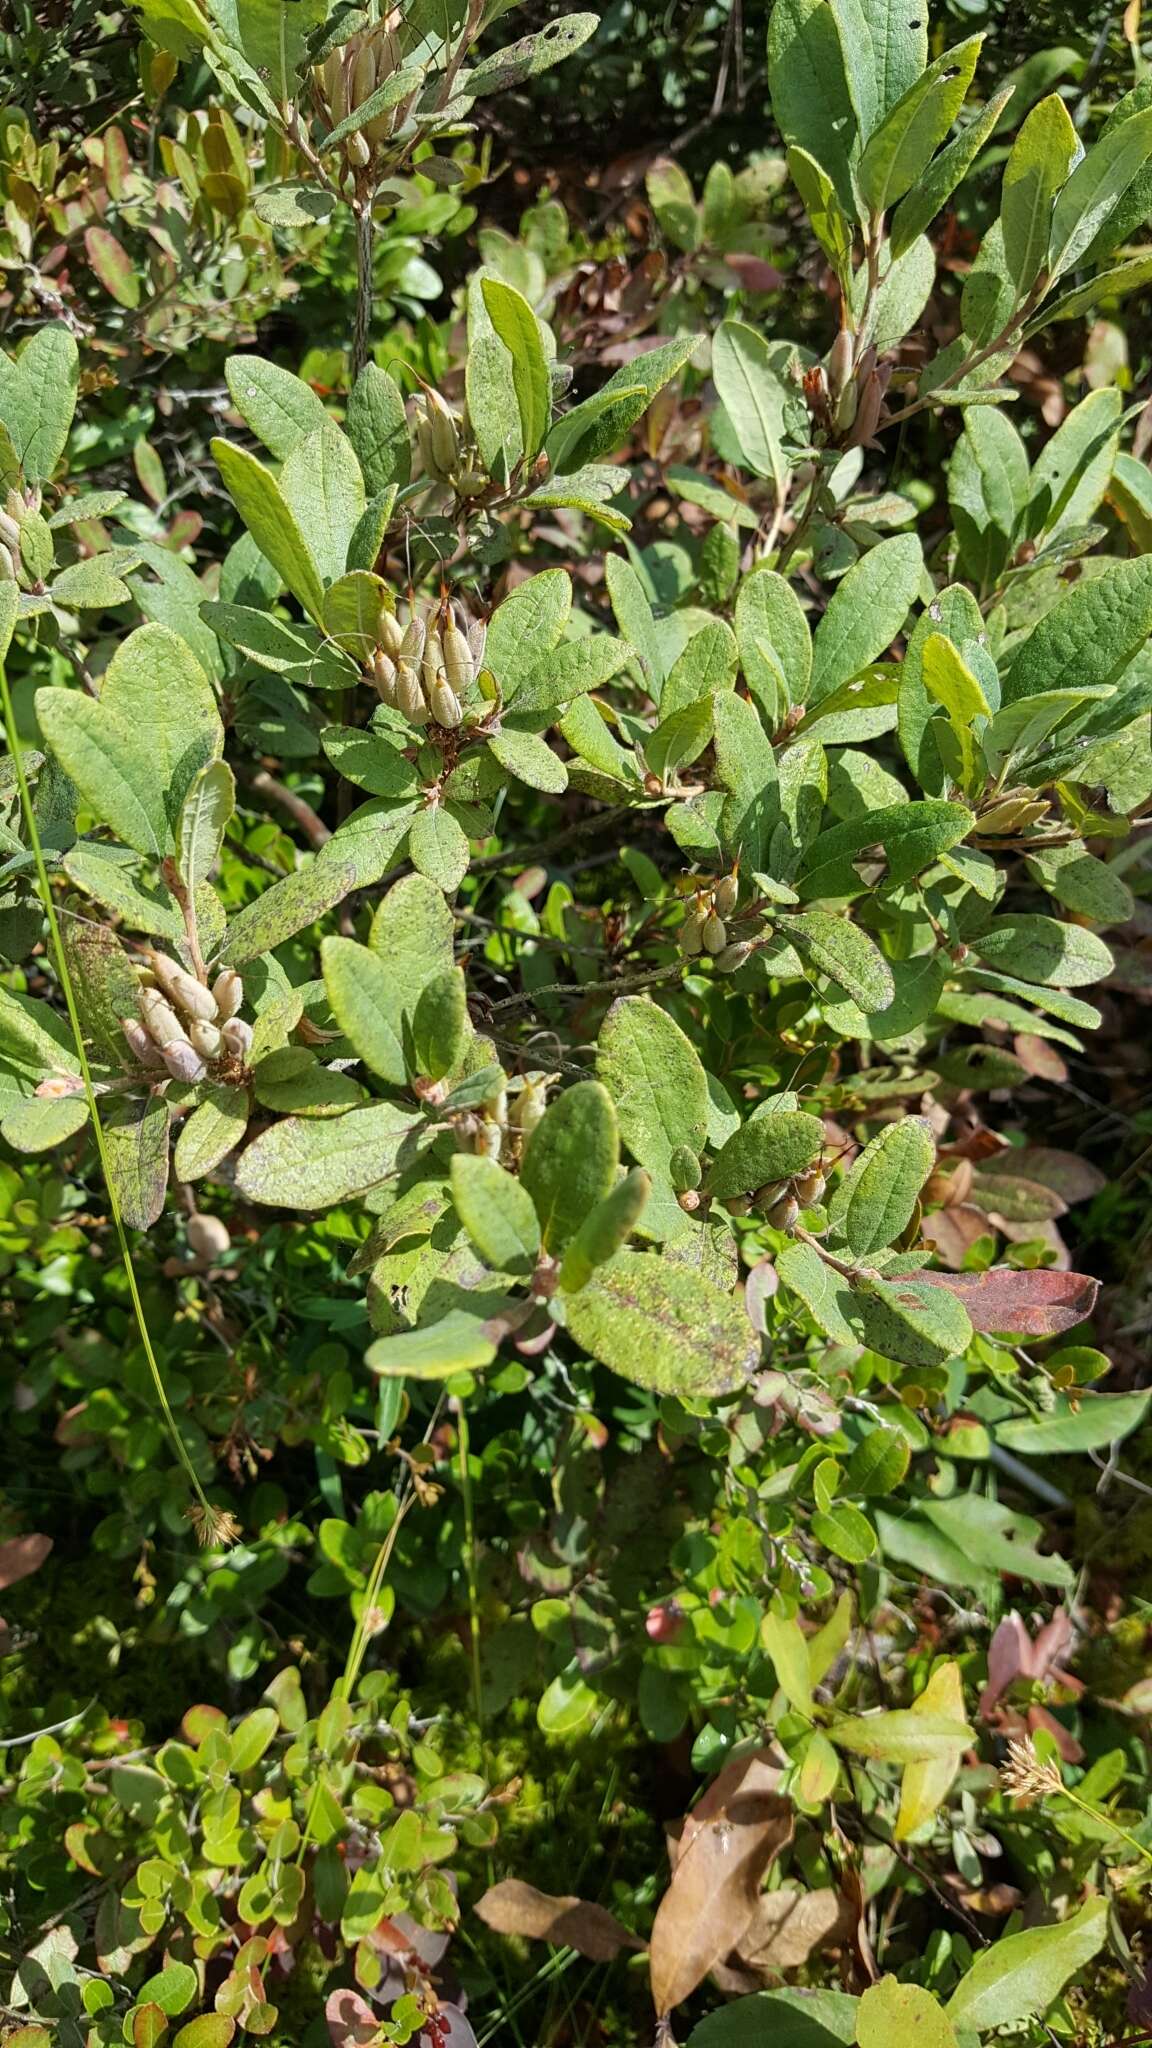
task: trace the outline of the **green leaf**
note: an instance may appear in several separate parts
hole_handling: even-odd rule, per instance
[[[428,980],[419,994],[412,1016],[412,1038],[416,1073],[438,1081],[455,1071],[462,1057],[471,1029],[467,1005],[467,992],[463,970],[454,964]]]
[[[450,808],[442,804],[420,810],[413,820],[409,834],[409,855],[417,870],[447,893],[453,892],[466,874],[469,860],[468,838]]]
[[[223,482],[261,553],[274,565],[284,583],[318,625],[322,620],[323,586],[311,552],[277,479],[250,452],[217,438],[211,445]]]
[[[910,881],[971,832],[976,822],[973,812],[964,805],[930,799],[867,810],[862,816],[850,818],[820,833],[809,848],[797,887],[802,900],[859,896],[867,888],[853,864],[866,848],[876,846],[887,860],[887,882],[894,885]]]
[[[417,66],[412,66],[394,72],[380,84],[323,138],[322,148],[326,151],[342,143],[350,136],[362,131],[372,122],[404,100],[412,98],[422,85],[425,73]]]
[[[871,1523],[858,1507],[848,1501],[833,1500],[826,1508],[819,1509],[811,1516],[810,1529],[817,1542],[848,1563],[855,1565],[863,1563],[877,1551],[877,1537]]]
[[[830,978],[866,1012],[881,1010],[894,999],[895,987],[890,968],[873,941],[857,926],[845,919],[817,909],[789,917],[783,930],[805,960]]]
[[[902,1778],[899,1811],[894,1833],[895,1839],[906,1840],[939,1810],[958,1772],[962,1753],[958,1746],[933,1758],[918,1760],[907,1765]],[[949,1661],[937,1666],[910,1711],[923,1716],[942,1715],[957,1722],[964,1722],[963,1688],[958,1663]]]
[[[489,751],[504,769],[531,788],[552,794],[562,793],[568,786],[568,769],[541,735],[505,727],[503,731],[489,739]]]
[[[665,1176],[672,1153],[683,1145],[698,1155],[706,1140],[709,1105],[707,1075],[691,1041],[670,1016],[647,996],[619,998],[611,1007],[599,1033],[596,1069],[614,1101],[621,1139],[635,1160],[655,1173]]]
[[[390,1103],[375,1103],[332,1118],[287,1118],[261,1133],[242,1153],[236,1169],[236,1184],[241,1193],[261,1204],[303,1210],[323,1210],[378,1185],[394,1172],[405,1140],[423,1119]]]
[[[961,183],[995,129],[1000,116],[1012,95],[1012,87],[1006,84],[988,103],[933,160],[898,206],[891,223],[890,248],[894,260],[903,255],[929,226]]]
[[[698,344],[695,333],[678,337],[645,352],[616,371],[593,397],[575,407],[554,424],[545,445],[555,472],[567,474],[585,467],[618,449],[661,389],[682,370]]]
[[[393,377],[374,363],[367,363],[355,381],[347,406],[345,429],[354,450],[369,493],[380,494],[392,485],[405,486],[410,479],[411,449],[403,393]]]
[[[1109,487],[1119,447],[1123,412],[1123,397],[1116,387],[1094,391],[1072,409],[1038,455],[1030,482],[1029,526],[1033,533],[1053,537],[1082,527],[1092,519]]]
[[[849,62],[836,12],[821,0],[776,0],[768,22],[768,81],[773,115],[784,141],[812,155],[832,181],[845,215],[854,220],[857,212],[852,168],[860,127],[849,83]]]
[[[1108,1903],[1101,1896],[1090,1900],[1063,1924],[1031,1928],[1002,1937],[977,1955],[945,2009],[953,2025],[970,2031],[1018,2027],[1033,2016],[1042,2016],[1058,1999],[1069,1980],[1101,1951],[1107,1936]]]
[[[660,230],[675,247],[690,253],[699,248],[703,235],[702,211],[696,201],[692,183],[687,174],[673,158],[661,158],[653,165],[645,179],[646,194]]]
[[[923,15],[910,21],[899,0],[861,0],[857,11],[842,10],[842,18],[849,29],[844,41],[853,54],[851,74],[865,137],[908,91],[927,65],[928,23]]]
[[[773,730],[782,722],[790,705],[803,703],[807,696],[812,663],[812,638],[807,618],[791,585],[773,570],[761,567],[743,579],[737,594],[734,621],[741,666],[750,693]]]
[[[278,488],[323,584],[335,583],[346,569],[350,542],[367,504],[364,482],[351,443],[332,420],[325,418],[324,424],[307,435],[291,450],[279,473]],[[294,592],[311,611],[301,589]],[[295,588],[279,563],[290,590]],[[329,627],[322,610],[320,622]]]
[[[1124,923],[1134,915],[1135,900],[1128,886],[1114,868],[1088,853],[1083,841],[1077,841],[1030,856],[1025,863],[1028,875],[1074,913],[1104,923]]]
[[[960,767],[960,779],[965,790],[974,792],[982,786],[985,770],[974,728],[977,718],[988,718],[992,711],[982,686],[951,641],[942,634],[932,634],[925,640],[922,655],[922,677],[927,696],[944,706],[954,736]]]
[[[764,1185],[804,1172],[820,1156],[825,1138],[822,1120],[799,1111],[769,1111],[751,1118],[719,1150],[708,1177],[709,1191],[720,1200],[751,1192]]]
[[[231,770],[225,762],[218,760],[208,763],[198,771],[181,808],[177,836],[177,865],[185,887],[194,892],[207,879],[219,856],[226,828],[235,810],[235,781]]]
[[[64,323],[49,323],[38,328],[14,358],[0,355],[0,422],[7,430],[15,454],[29,484],[49,481],[64,450],[75,409],[79,378],[79,357],[76,341]]]
[[[612,606],[620,631],[633,649],[640,665],[648,692],[658,704],[665,674],[665,665],[659,642],[652,608],[642,582],[633,565],[621,556],[609,555],[605,562],[605,577]]]
[[[1006,567],[1013,538],[1029,500],[1029,464],[1025,447],[1014,425],[999,410],[979,408],[969,413],[949,467],[949,503],[966,564],[981,585],[994,585]]]
[[[1053,281],[1075,268],[1152,153],[1152,107],[1104,132],[1070,175],[1054,206],[1047,267]]]
[[[919,540],[913,535],[898,535],[879,543],[858,561],[838,586],[814,636],[812,674],[808,697],[813,705],[856,676],[884,653],[903,626],[920,587],[922,558]]]
[[[485,649],[485,665],[499,682],[505,701],[511,701],[524,680],[543,663],[544,657],[557,645],[567,623],[572,605],[572,583],[564,570],[552,568],[529,578],[500,603],[491,619]]]
[[[55,1098],[28,1097],[9,1104],[0,1120],[0,1136],[17,1151],[26,1154],[35,1154],[50,1150],[76,1136],[86,1125],[89,1113],[86,1096],[78,1095]]]
[[[634,1168],[589,1212],[566,1250],[560,1271],[560,1286],[568,1293],[576,1292],[585,1285],[597,1267],[608,1262],[623,1245],[642,1214],[651,1189],[650,1177],[642,1168]]]
[[[273,362],[253,353],[226,357],[223,369],[233,405],[276,460],[282,461],[307,434],[323,424],[327,417],[322,401],[308,383]]]
[[[191,1182],[208,1176],[243,1139],[248,1124],[249,1102],[247,1088],[214,1085],[180,1127],[174,1153],[174,1162],[177,1179],[182,1182]]]
[[[1081,580],[1065,590],[1017,650],[1003,684],[1004,706],[1039,693],[1061,688],[1087,689],[1115,683],[1134,656],[1142,650],[1152,632],[1152,555],[1109,564],[1102,574]]]
[[[520,419],[524,458],[529,461],[543,444],[551,418],[551,380],[536,315],[523,295],[507,282],[486,276],[481,285],[484,301],[494,329],[512,357],[512,373]]]
[[[569,1739],[579,1734],[593,1722],[601,1705],[599,1694],[581,1676],[579,1665],[574,1662],[551,1680],[541,1696],[536,1709],[537,1726],[544,1735],[558,1739]]]
[[[1152,255],[1131,257],[1100,273],[1080,286],[1073,287],[1045,305],[1037,319],[1027,324],[1023,330],[1022,339],[1026,341],[1041,327],[1048,327],[1054,322],[1077,318],[1102,300],[1119,298],[1143,287],[1152,279]]]
[[[813,232],[828,258],[844,291],[850,289],[852,270],[853,226],[838,195],[835,183],[820,163],[803,148],[792,145],[787,152],[789,170],[805,207]]]
[[[470,72],[462,74],[458,82],[459,89],[471,98],[507,90],[567,59],[593,35],[600,24],[598,16],[589,12],[555,16],[542,29],[495,53]]]
[[[218,965],[238,966],[272,949],[315,922],[344,899],[357,882],[351,865],[317,860],[273,885],[231,919],[218,958]]]
[[[78,789],[87,807],[129,846],[146,855],[160,856],[167,840],[162,791],[147,746],[145,734],[125,723],[106,707],[74,690],[49,686],[36,691],[37,720],[46,743]]]
[[[763,1992],[724,2003],[695,2027],[688,2041],[688,2048],[764,2048],[768,2042],[772,2048],[849,2048],[855,2039],[855,2023],[858,1999],[836,1990],[804,1988]]]
[[[891,2048],[894,2042],[908,2043],[913,2048],[958,2048],[956,2033],[932,1992],[912,1983],[904,1983],[893,1977],[885,1977],[868,1988],[861,1997],[857,2021],[856,2041],[860,2048]]]
[[[1029,1456],[1076,1454],[1118,1443],[1144,1422],[1152,1392],[1143,1391],[1129,1394],[1078,1392],[1074,1402],[1065,1395],[1059,1395],[1052,1410],[1029,1419],[1009,1420],[995,1425],[995,1440],[1009,1450]]]
[[[871,1429],[854,1450],[845,1469],[843,1484],[846,1492],[882,1497],[892,1494],[907,1474],[912,1450],[907,1437],[901,1430],[881,1425]]]
[[[787,469],[781,446],[785,408],[791,395],[774,360],[775,351],[755,329],[742,322],[726,318],[717,329],[712,342],[712,377],[746,464],[756,475],[772,479],[779,497]]]
[[[971,940],[972,949],[992,967],[1008,970],[1020,980],[1070,989],[1105,979],[1113,971],[1113,958],[1108,948],[1094,932],[1039,914],[1020,913],[997,918],[986,933]]]
[[[163,1211],[168,1182],[169,1160],[169,1107],[163,1099],[154,1095],[146,1103],[131,1102],[104,1121],[104,1140],[108,1177],[116,1192],[123,1220],[132,1229],[149,1230]]]
[[[466,1231],[485,1262],[496,1271],[526,1275],[534,1269],[540,1250],[540,1228],[532,1200],[520,1182],[496,1162],[480,1155],[457,1153],[452,1158],[450,1174],[454,1206]]]
[[[441,1381],[463,1371],[482,1370],[496,1358],[499,1343],[479,1314],[456,1308],[430,1327],[398,1333],[372,1343],[364,1356],[370,1370],[386,1377],[406,1377],[427,1381]]]
[[[959,114],[974,74],[983,39],[979,34],[945,52],[908,87],[869,136],[858,167],[859,188],[875,215],[884,213],[914,185]]]
[[[1080,144],[1063,99],[1055,92],[1040,100],[1023,122],[1004,169],[1001,210],[1005,263],[1021,297],[1028,292],[1048,256],[1056,197],[1068,179]]]
[[[813,1715],[812,1683],[807,1640],[797,1620],[770,1609],[761,1622],[759,1640],[773,1663],[777,1682],[793,1709],[811,1719]]]
[[[194,2019],[179,2030],[173,2042],[173,2048],[228,2048],[234,2036],[236,2022],[226,2015],[206,2014]]]
[[[950,1294],[914,1276],[892,1281],[861,1276],[849,1292],[847,1302],[841,1304],[846,1319],[861,1341],[885,1356],[911,1366],[925,1367],[941,1364],[964,1353],[972,1337],[972,1326],[962,1303]]]
[[[595,1358],[630,1382],[663,1393],[712,1398],[743,1386],[757,1368],[760,1347],[741,1305],[730,1295],[722,1293],[689,1268],[673,1265],[659,1254],[623,1252],[596,1272],[582,1290],[566,1298],[567,1325],[574,1340]]]
[[[842,1717],[831,1722],[827,1728],[828,1737],[839,1748],[853,1754],[889,1763],[913,1763],[928,1760],[971,1746],[976,1740],[975,1731],[963,1721],[940,1715],[920,1713],[910,1710],[890,1710],[858,1717]]]
[[[404,1086],[408,1072],[403,1040],[403,994],[385,960],[374,950],[342,936],[325,937],[321,949],[322,969],[327,996],[336,1022],[369,1069],[393,1086]]]
[[[1075,1574],[1063,1558],[1041,1554],[1035,1546],[1043,1531],[1040,1523],[1027,1516],[1015,1514],[1001,1504],[978,1493],[960,1493],[948,1499],[925,1501],[922,1512],[944,1537],[976,1565],[1038,1584],[1066,1588],[1075,1583]]]
[[[167,2016],[175,2017],[185,2010],[197,1994],[199,1986],[196,1972],[189,1964],[181,1962],[168,1962],[162,1970],[146,1981],[134,1995],[138,2004],[153,2003]]]
[[[626,666],[630,651],[624,643],[607,634],[593,633],[583,638],[571,640],[553,648],[546,658],[524,672],[515,687],[514,717],[543,710],[555,710],[582,694],[599,687]]]
[[[110,554],[89,557],[66,568],[53,578],[50,593],[54,604],[70,610],[100,610],[116,607],[130,601],[133,592],[116,571],[117,560],[121,560],[121,566],[131,566],[131,561]]]
[[[578,1082],[555,1099],[528,1139],[521,1165],[521,1181],[531,1198],[540,1221],[544,1248],[555,1255],[563,1252],[593,1208],[612,1190],[616,1180],[620,1135],[612,1099],[599,1081]]]
[[[896,1242],[915,1215],[920,1192],[936,1161],[936,1147],[929,1124],[919,1117],[906,1117],[897,1123],[885,1125],[861,1152],[833,1194],[828,1211],[830,1226],[843,1238],[853,1258],[863,1258]]]
[[[241,1775],[254,1768],[266,1752],[279,1731],[279,1716],[273,1707],[257,1707],[242,1719],[231,1733],[230,1773]]]
[[[334,690],[344,690],[361,682],[361,672],[351,658],[334,644],[320,628],[274,618],[270,614],[230,603],[205,602],[201,608],[201,617],[218,637],[248,656],[261,667],[279,675],[295,687]]]

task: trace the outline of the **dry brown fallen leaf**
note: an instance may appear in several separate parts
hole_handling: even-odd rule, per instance
[[[752,1970],[765,1975],[802,1966],[819,1947],[850,1931],[852,1914],[849,1905],[839,1892],[830,1886],[807,1892],[786,1886],[774,1891],[761,1893],[739,1946],[740,1960]]]
[[[641,1951],[646,1944],[603,1907],[575,1896],[551,1896],[518,1879],[507,1879],[489,1888],[474,1908],[481,1919],[496,1932],[547,1941],[558,1947],[569,1946],[593,1961],[612,1961],[623,1949]]]
[[[651,1937],[650,1972],[653,2000],[661,2018],[690,1995],[717,1963],[739,1946],[756,1909],[760,1885],[770,1864],[791,1839],[794,1823],[792,1805],[778,1793],[783,1771],[768,1750],[760,1750],[727,1765],[686,1819],[679,1841],[672,1878],[658,1910]]]
[[[42,1566],[53,1547],[53,1538],[40,1534],[30,1534],[0,1542],[0,1591],[35,1572]]]

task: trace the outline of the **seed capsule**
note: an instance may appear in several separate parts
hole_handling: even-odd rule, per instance
[[[698,911],[692,911],[685,918],[680,928],[678,939],[679,950],[685,958],[694,958],[703,951],[703,936],[705,920]]]
[[[797,1199],[803,1207],[810,1207],[820,1202],[826,1190],[826,1178],[822,1171],[817,1168],[796,1177],[793,1182],[793,1191]]]
[[[855,344],[852,334],[846,329],[841,329],[829,353],[827,371],[827,378],[830,394],[835,401],[842,394],[852,374]]]
[[[480,1123],[476,1147],[477,1152],[492,1160],[499,1161],[504,1135],[500,1125],[487,1118]]]
[[[413,724],[426,724],[429,715],[416,668],[411,662],[401,659],[397,665],[396,694],[396,707]]]
[[[19,549],[20,529],[18,522],[6,511],[0,511],[0,538],[9,548]]]
[[[244,993],[242,978],[235,969],[225,968],[217,977],[212,986],[212,993],[219,1017],[225,1021],[236,1015],[242,1005]]]
[[[220,1218],[197,1213],[190,1218],[187,1225],[187,1236],[190,1247],[201,1257],[208,1258],[221,1256],[229,1250],[232,1242],[229,1231]]]
[[[714,964],[718,971],[726,973],[733,972],[751,956],[753,949],[753,941],[740,941],[724,947],[719,954],[714,956]]]
[[[415,612],[404,629],[396,658],[418,666],[423,654],[426,636],[425,621]]]
[[[221,1039],[224,1049],[235,1058],[245,1059],[251,1048],[253,1035],[252,1028],[247,1022],[238,1017],[232,1017],[221,1027]]]
[[[393,611],[386,606],[382,605],[376,622],[375,635],[380,648],[394,660],[400,655],[404,639],[404,629]]]
[[[427,635],[421,666],[421,679],[425,693],[430,694],[444,675],[444,656],[440,635],[434,630]]]
[[[727,929],[722,918],[713,912],[705,919],[702,930],[702,944],[705,951],[714,956],[720,953],[727,947]]]
[[[217,1015],[216,1003],[210,990],[163,954],[152,952],[149,956],[149,963],[157,981],[172,1001],[189,1016],[213,1022]]]
[[[723,877],[717,884],[713,892],[713,907],[720,918],[728,918],[736,908],[739,892],[739,884],[736,875],[730,874]]]
[[[350,99],[353,108],[359,108],[374,92],[376,84],[376,67],[375,54],[370,44],[366,40],[357,50],[352,66]]]
[[[156,1044],[139,1020],[129,1017],[121,1020],[121,1028],[127,1043],[136,1058],[145,1066],[153,1069],[163,1065],[163,1058]]]
[[[216,1059],[221,1049],[222,1037],[220,1028],[215,1024],[199,1019],[192,1022],[189,1028],[189,1039],[195,1050],[208,1060]]]
[[[17,572],[14,557],[10,548],[0,542],[0,582],[11,582],[17,580]]]
[[[465,695],[470,688],[474,679],[474,663],[467,638],[454,623],[448,627],[443,637],[443,666],[449,684],[459,697]]]
[[[757,1189],[752,1199],[759,1210],[765,1211],[788,1192],[789,1182],[779,1180],[764,1184]]]
[[[371,680],[381,700],[390,708],[397,709],[396,686],[397,665],[388,653],[378,648],[371,659],[370,670]]]
[[[186,1083],[193,1083],[203,1079],[207,1071],[206,1063],[189,1042],[171,1043],[164,1048],[163,1059],[169,1073],[173,1078]]]
[[[343,53],[337,50],[330,53],[322,68],[322,78],[334,126],[338,125],[346,116],[349,111],[345,86]]]
[[[433,449],[437,465],[447,475],[456,469],[459,453],[459,418],[437,393],[430,393],[428,397]]]
[[[371,160],[371,150],[364,136],[358,133],[354,133],[346,138],[344,146],[349,161],[355,168],[366,168]]]
[[[527,1080],[509,1109],[508,1118],[509,1125],[526,1135],[535,1128],[543,1116],[546,1108],[547,1082]]]
[[[481,495],[487,488],[489,480],[483,472],[470,468],[462,471],[455,477],[455,488],[458,496],[462,498],[472,498]]]
[[[462,721],[462,712],[458,697],[448,683],[441,678],[430,690],[430,702],[432,717],[439,726],[448,729],[457,729]]]
[[[790,1194],[784,1194],[766,1211],[766,1220],[772,1227],[782,1231],[790,1231],[798,1219],[800,1211],[798,1201]]]
[[[183,1024],[158,989],[146,988],[141,990],[139,998],[140,1013],[144,1026],[152,1040],[162,1051],[171,1045],[188,1045],[189,1041]]]

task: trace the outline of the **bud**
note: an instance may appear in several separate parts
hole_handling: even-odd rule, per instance
[[[150,987],[140,991],[139,1002],[140,1014],[145,1028],[153,1041],[163,1051],[170,1045],[185,1045],[189,1043],[183,1024],[158,990]]]
[[[739,893],[739,883],[734,873],[723,877],[717,884],[713,892],[713,906],[717,914],[722,918],[727,918],[735,911]]]
[[[485,1117],[480,1123],[476,1148],[480,1155],[498,1162],[503,1145],[504,1134],[499,1124]]]
[[[195,1050],[207,1060],[213,1060],[218,1056],[222,1045],[221,1029],[215,1024],[197,1018],[189,1026],[189,1039]]]
[[[705,951],[714,955],[721,953],[727,946],[727,929],[722,918],[713,912],[705,919],[702,930],[702,944]]]
[[[774,1228],[786,1232],[792,1229],[799,1217],[799,1204],[792,1195],[785,1193],[766,1212],[765,1220]]]
[[[164,1064],[173,1078],[186,1083],[194,1083],[204,1078],[207,1071],[205,1062],[188,1041],[166,1045],[163,1052]]]
[[[390,655],[381,649],[376,649],[369,667],[369,676],[382,702],[390,708],[397,709],[396,682],[397,671],[395,662]]]
[[[452,623],[443,635],[443,665],[448,682],[459,697],[465,695],[472,685],[474,678],[474,664],[468,640],[456,625]]]
[[[459,417],[436,392],[428,395],[433,447],[438,467],[447,474],[451,474],[457,466],[460,446]]]
[[[226,967],[218,976],[212,986],[212,993],[219,1017],[226,1020],[234,1017],[242,1006],[244,994],[242,978],[236,970]]]
[[[444,729],[457,729],[462,721],[462,711],[458,698],[448,683],[442,679],[433,685],[429,693],[432,716],[435,722]]]
[[[736,942],[723,948],[720,953],[714,956],[713,963],[717,970],[723,973],[735,972],[751,955],[754,949],[753,942],[749,940]]]
[[[166,956],[154,951],[148,955],[149,964],[156,979],[165,992],[188,1016],[215,1022],[217,1007],[211,991]]]
[[[459,498],[472,498],[481,495],[487,489],[489,480],[483,472],[472,468],[467,468],[456,475],[454,487]]]
[[[224,1023],[221,1029],[221,1039],[224,1050],[235,1058],[245,1060],[251,1048],[253,1034],[251,1025],[238,1017],[233,1017]]]
[[[355,168],[367,168],[371,160],[371,150],[364,136],[357,132],[345,138],[344,147],[348,162]]]
[[[679,932],[678,943],[681,954],[687,958],[696,958],[703,950],[703,935],[705,920],[698,910],[693,910],[685,918]]]
[[[163,1065],[163,1059],[158,1047],[139,1020],[129,1017],[121,1020],[121,1028],[128,1045],[135,1056],[145,1067],[156,1068]]]
[[[645,1619],[645,1631],[649,1639],[655,1643],[667,1643],[675,1641],[682,1632],[685,1618],[677,1602],[672,1599],[665,1604],[652,1606],[647,1612]]]
[[[684,1212],[690,1214],[694,1213],[700,1208],[701,1196],[697,1189],[688,1189],[680,1192],[677,1196],[677,1203]]]
[[[394,660],[398,657],[401,651],[404,637],[404,630],[394,612],[382,604],[376,623],[375,636],[378,644],[382,650]]]
[[[543,1080],[529,1080],[525,1081],[519,1093],[509,1108],[508,1121],[511,1127],[526,1135],[532,1131],[540,1121],[546,1109],[547,1083]]]
[[[203,1258],[212,1258],[221,1256],[231,1248],[231,1237],[226,1225],[217,1217],[197,1213],[190,1218],[187,1225],[187,1237],[190,1246],[197,1255]]]
[[[502,1084],[484,1102],[485,1115],[503,1128],[508,1124],[508,1100],[506,1087]]]
[[[413,664],[402,658],[397,665],[396,696],[396,708],[413,724],[426,724],[428,717],[428,708],[421,689],[419,677]]]
[[[824,1173],[817,1167],[795,1178],[792,1184],[794,1193],[801,1206],[806,1208],[821,1202],[826,1190],[826,1179]]]

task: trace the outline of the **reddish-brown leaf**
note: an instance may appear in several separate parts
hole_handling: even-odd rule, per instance
[[[53,1538],[42,1534],[31,1534],[0,1542],[0,1590],[4,1590],[35,1572],[42,1566],[53,1547]]]
[[[84,242],[90,263],[101,284],[118,303],[130,309],[138,307],[140,299],[140,279],[126,250],[110,231],[94,224],[84,231]]]
[[[658,1909],[651,1939],[650,1970],[652,1993],[657,2013],[662,2017],[687,1998],[717,1963],[740,1944],[756,1909],[761,1882],[770,1864],[792,1837],[794,1816],[789,1802],[778,1793],[783,1772],[767,1751],[759,1751],[727,1765],[684,1823],[671,1882]]]
[[[1106,1185],[1106,1177],[1095,1165],[1076,1154],[1051,1147],[1027,1146],[1023,1148],[1005,1148],[982,1162],[982,1173],[1000,1173],[1025,1178],[1048,1188],[1061,1197],[1066,1204],[1073,1204],[1091,1198]]]
[[[1021,1033],[1014,1036],[1013,1045],[1016,1056],[1031,1076],[1062,1084],[1068,1081],[1068,1069],[1065,1061],[1057,1050],[1050,1042],[1031,1033]]]
[[[333,2048],[359,2048],[378,2039],[382,2016],[359,1994],[348,1987],[329,1994],[325,2004],[325,2018]]]
[[[1099,1281],[1090,1275],[1047,1270],[1021,1271],[998,1267],[980,1275],[925,1272],[918,1276],[922,1282],[943,1288],[961,1300],[976,1331],[1041,1337],[1061,1334],[1092,1314],[1099,1289]]]
[[[747,1966],[766,1977],[777,1970],[801,1967],[818,1948],[849,1932],[852,1912],[839,1892],[830,1886],[807,1892],[784,1886],[760,1894],[751,1920],[740,1943],[739,1956]]]
[[[934,1244],[937,1254],[946,1265],[959,1269],[972,1245],[982,1236],[991,1236],[988,1217],[980,1210],[968,1204],[959,1203],[953,1207],[941,1210],[924,1217],[921,1235]]]
[[[594,1961],[612,1961],[623,1949],[642,1950],[645,1944],[603,1907],[575,1896],[552,1896],[519,1879],[507,1879],[489,1888],[474,1908],[479,1916],[495,1932],[548,1941],[557,1947],[568,1946]]]

